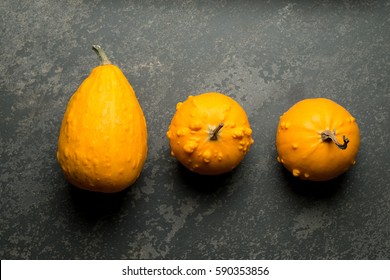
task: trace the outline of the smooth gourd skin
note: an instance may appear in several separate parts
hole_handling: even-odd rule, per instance
[[[199,174],[214,175],[225,173],[230,171],[236,167],[242,160],[254,141],[251,136],[252,132],[246,113],[243,109],[236,101],[229,97],[220,93],[210,92],[194,96],[189,96],[187,100],[183,102],[179,102],[176,107],[176,112],[173,118],[166,134],[170,142],[171,154],[181,163],[190,170]],[[216,140],[210,140],[210,133],[216,129],[220,124],[224,124],[217,134]]]
[[[93,69],[90,75],[81,85],[69,101],[62,123],[59,137],[57,157],[61,167],[67,179],[74,185],[80,188],[93,191],[109,193],[121,191],[134,183],[141,173],[147,154],[147,135],[146,122],[141,108],[133,89],[122,72],[117,66],[111,64],[99,66]]]
[[[278,155],[278,160],[295,176],[305,180],[322,181],[333,179],[345,172],[354,164],[360,143],[359,129],[355,119],[347,110],[333,101],[323,98],[304,99],[297,103],[281,116],[277,131],[276,140],[276,144]],[[323,141],[320,134],[325,130],[336,131],[336,138],[341,144],[343,141],[343,135],[350,139],[346,150],[341,149],[331,141]]]

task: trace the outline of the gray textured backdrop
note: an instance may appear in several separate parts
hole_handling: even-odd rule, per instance
[[[21,1],[1,0],[0,5],[0,185],[0,259],[207,259],[211,258],[240,259],[388,259],[390,255],[390,221],[389,144],[390,78],[390,1],[380,1],[97,1],[80,0],[68,1]],[[133,86],[146,116],[149,134],[149,153],[143,172],[137,183],[125,192],[114,195],[93,194],[76,189],[68,184],[62,174],[55,158],[59,128],[69,98],[98,62],[90,46],[96,43],[101,44],[113,62],[120,67]],[[319,184],[297,181],[276,162],[275,135],[279,116],[297,101],[308,97],[328,97],[347,108],[356,118],[361,130],[361,145],[356,166],[335,181]],[[189,173],[170,156],[169,145],[165,135],[177,103],[192,95],[208,91],[220,91],[236,99],[246,110],[253,129],[254,146],[236,170],[224,176],[205,178]]]

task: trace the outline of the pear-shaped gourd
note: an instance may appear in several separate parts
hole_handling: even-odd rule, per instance
[[[147,131],[145,117],[133,89],[120,69],[111,63],[100,46],[94,45],[93,48],[100,57],[101,65],[94,68],[71,98],[68,104],[62,123],[59,136],[57,158],[63,172],[70,183],[80,188],[92,191],[108,193],[118,192],[132,185],[140,175],[147,155]]]

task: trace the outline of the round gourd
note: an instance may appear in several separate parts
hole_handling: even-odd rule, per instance
[[[333,101],[323,98],[304,99],[297,103],[281,116],[276,135],[276,144],[278,156],[278,161],[281,163],[295,176],[305,180],[320,181],[329,180],[335,178],[349,169],[351,165],[355,164],[355,158],[357,154],[360,142],[359,129],[355,119],[347,110]]]
[[[147,130],[144,115],[133,89],[120,69],[111,63],[99,45],[92,48],[99,54],[101,61],[101,66],[95,67],[71,98],[68,104],[62,123],[59,136],[57,158],[62,170],[69,182],[80,188],[92,191],[109,193],[121,191],[134,183],[141,173],[147,155]]]
[[[229,97],[220,93],[210,92],[194,96],[189,96],[187,100],[183,102],[179,102],[176,107],[176,112],[173,118],[166,134],[169,140],[171,149],[171,155],[191,171],[201,174],[214,175],[225,173],[235,168],[242,160],[254,141],[251,136],[252,132],[247,116],[244,110],[236,101]]]

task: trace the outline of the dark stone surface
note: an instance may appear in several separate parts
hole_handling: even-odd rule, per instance
[[[390,45],[390,1],[143,1],[19,1],[2,0],[0,4],[0,63],[0,182],[1,186],[0,259],[232,259],[388,259],[390,255],[390,184],[389,179]],[[73,188],[65,180],[56,161],[57,139],[62,118],[69,98],[98,62],[90,45],[100,43],[111,58],[123,71],[133,86],[146,116],[149,130],[149,152],[142,175],[129,190],[114,195],[93,194]],[[294,179],[276,162],[275,135],[279,116],[298,100],[310,97],[327,97],[347,108],[357,118],[361,131],[361,146],[356,165],[347,173],[334,181],[319,184],[307,183]],[[165,135],[177,102],[206,91],[220,91],[236,99],[246,110],[253,129],[254,145],[240,166],[231,173],[216,178],[203,178],[190,173],[170,157],[169,144]]]

